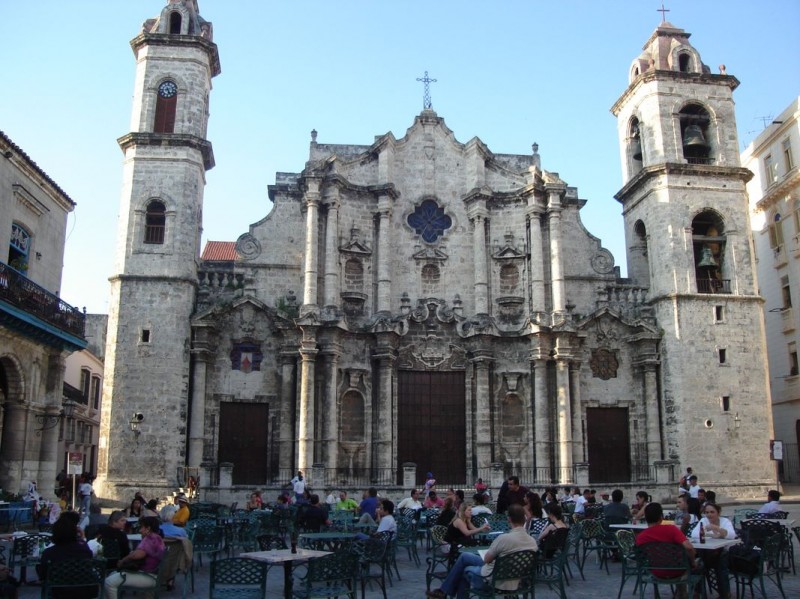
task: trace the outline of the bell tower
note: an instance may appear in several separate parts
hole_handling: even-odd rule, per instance
[[[170,0],[159,16],[144,22],[141,33],[130,42],[137,64],[130,132],[118,140],[124,159],[115,266],[112,273],[100,438],[98,494],[109,498],[130,498],[133,489],[141,489],[147,497],[175,489],[178,467],[185,464],[190,366],[190,318],[194,310],[206,170],[215,166],[211,143],[206,139],[212,78],[221,72],[211,23],[200,17],[196,0]]]
[[[634,284],[649,287],[648,298],[663,334],[660,348],[661,422],[665,458],[691,464],[706,475],[701,485],[713,486],[716,481],[754,488],[756,493],[774,477],[767,449],[772,429],[762,300],[758,295],[744,184],[753,174],[740,166],[732,93],[740,82],[720,67],[720,74],[712,74],[690,42],[690,34],[665,21],[659,25],[629,69],[629,85],[611,109],[617,118],[624,187],[614,196],[623,206],[629,276]]]

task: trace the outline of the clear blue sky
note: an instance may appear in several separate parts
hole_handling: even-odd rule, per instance
[[[321,143],[368,144],[389,130],[401,138],[422,108],[422,86],[415,81],[426,70],[439,81],[432,86],[433,107],[462,143],[479,136],[494,153],[529,153],[532,142],[539,142],[543,169],[556,172],[588,202],[581,215],[588,230],[603,241],[625,273],[625,258],[620,205],[612,197],[622,185],[615,120],[608,110],[627,86],[628,68],[662,18],[654,0],[555,1],[385,0],[368,2],[344,0],[198,0],[202,17],[213,22],[223,73],[214,80],[208,136],[214,147],[216,167],[208,172],[204,209],[204,240],[234,240],[271,209],[266,190],[277,171],[300,172],[308,155],[309,132],[316,127]],[[1,77],[0,128],[31,156],[79,205],[70,217],[61,295],[67,302],[94,312],[107,312],[122,174],[122,154],[115,140],[129,131],[135,64],[128,41],[138,34],[143,20],[157,16],[167,0],[0,0]],[[690,40],[715,74],[722,62],[742,82],[735,94],[741,148],[764,128],[761,117],[777,116],[800,91],[800,0],[671,0],[667,20],[693,34]]]

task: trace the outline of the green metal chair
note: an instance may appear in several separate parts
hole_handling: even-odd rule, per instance
[[[34,567],[40,562],[39,557],[42,549],[50,540],[49,535],[32,534],[15,537],[12,545],[9,562],[9,569],[13,573],[15,568],[19,567],[20,571],[19,581],[24,584],[27,582],[27,568],[32,566]]]
[[[731,570],[735,579],[737,598],[744,594],[746,586],[750,588],[751,596],[753,596],[754,581],[758,579],[758,587],[764,599],[769,599],[775,596],[766,594],[765,579],[770,580],[778,589],[782,597],[786,599],[782,584],[782,571],[780,564],[781,545],[784,538],[782,533],[777,533],[763,540],[760,545],[760,553],[757,567],[752,570],[747,571],[737,566],[736,560],[731,561]]]
[[[677,543],[659,542],[652,542],[635,546],[635,553],[639,570],[638,576],[640,599],[644,599],[647,585],[651,584],[657,590],[659,586],[666,585],[674,589],[685,586],[687,596],[692,596],[693,589],[697,588],[705,594],[704,574],[700,572],[692,572],[692,567],[690,559],[685,547]]]
[[[353,553],[343,551],[311,559],[308,563],[308,568],[305,576],[298,579],[299,585],[293,591],[293,596],[299,599],[310,599],[336,597],[346,595],[352,599],[356,599],[356,582],[358,567],[358,557]]]
[[[450,546],[444,540],[447,530],[447,526],[435,525],[430,528],[430,538],[433,546],[429,557],[426,558],[427,567],[425,576],[426,580],[426,587],[429,592],[432,580],[444,580],[452,564]]]
[[[51,599],[54,595],[69,596],[75,599],[93,597],[99,599],[103,598],[106,568],[104,560],[94,559],[79,559],[48,563],[44,571],[44,578],[42,582],[41,599]]]
[[[267,563],[251,559],[234,557],[217,560],[211,563],[209,586],[209,599],[263,599],[266,594],[267,572]]]
[[[357,578],[360,583],[362,599],[365,597],[366,585],[372,581],[378,582],[384,599],[386,599],[386,575],[389,564],[388,556],[391,541],[374,537],[354,543],[351,547],[351,552],[358,558]]]
[[[618,549],[616,542],[616,537],[607,532],[600,520],[594,519],[584,519],[581,524],[581,543],[582,547],[579,568],[582,574],[588,554],[591,553],[596,553],[598,557],[600,568],[604,568],[609,575],[608,561],[611,551]]]
[[[401,518],[397,523],[397,533],[394,540],[396,548],[406,548],[409,559],[418,567],[421,563],[417,549],[417,540],[416,523],[413,519]],[[398,581],[400,578],[398,571]]]
[[[577,537],[570,534],[570,529],[562,528],[551,533],[539,544],[539,554],[536,565],[535,584],[544,584],[551,590],[557,592],[561,599],[566,599],[565,581],[567,583],[567,563],[570,553],[570,542],[577,542]]]
[[[483,578],[488,586],[484,588],[477,588],[473,586],[469,589],[468,597],[492,598],[499,597],[515,597],[533,595],[536,571],[536,563],[537,553],[532,550],[523,550],[499,556],[496,560],[491,576]],[[498,588],[504,584],[515,588],[507,590]],[[516,581],[516,585],[512,584]]]
[[[623,530],[616,531],[617,542],[620,551],[621,569],[621,582],[617,599],[620,599],[624,585],[629,578],[636,577],[636,583],[634,589],[634,594],[639,586],[638,577],[639,571],[636,557],[634,553],[635,541],[635,536],[632,530]]]
[[[189,531],[189,539],[191,540],[193,548],[193,570],[197,563],[202,569],[202,560],[204,555],[210,556],[212,562],[217,559],[218,554],[224,549],[225,537],[224,530],[221,526],[211,525],[209,526],[199,526]]]

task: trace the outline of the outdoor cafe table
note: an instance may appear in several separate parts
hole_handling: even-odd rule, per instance
[[[707,537],[704,544],[698,540],[690,539],[692,545],[695,549],[702,550],[710,550],[721,549],[742,543],[741,539],[733,538],[734,539],[712,538]]]
[[[298,536],[300,542],[306,541],[305,545],[309,545],[313,548],[322,547],[326,550],[333,552],[339,551],[347,542],[357,538],[357,533],[333,531],[327,532],[303,533]]]
[[[313,558],[328,555],[332,552],[297,548],[296,553],[292,553],[291,549],[272,550],[264,551],[241,553],[240,557],[262,561],[272,565],[281,563],[284,567],[284,597],[287,599],[292,599],[292,585],[293,587],[292,573],[293,565],[306,562]]]
[[[648,523],[622,523],[620,524],[610,524],[609,528],[621,529],[636,530],[640,531],[648,528]]]

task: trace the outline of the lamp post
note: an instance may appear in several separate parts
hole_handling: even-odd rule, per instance
[[[62,418],[70,419],[73,417],[75,408],[77,405],[73,400],[68,400],[62,403],[62,410],[57,414],[40,414],[35,416],[36,421],[40,426],[40,428],[35,429],[36,436],[41,436],[42,432],[53,428],[58,425]]]

